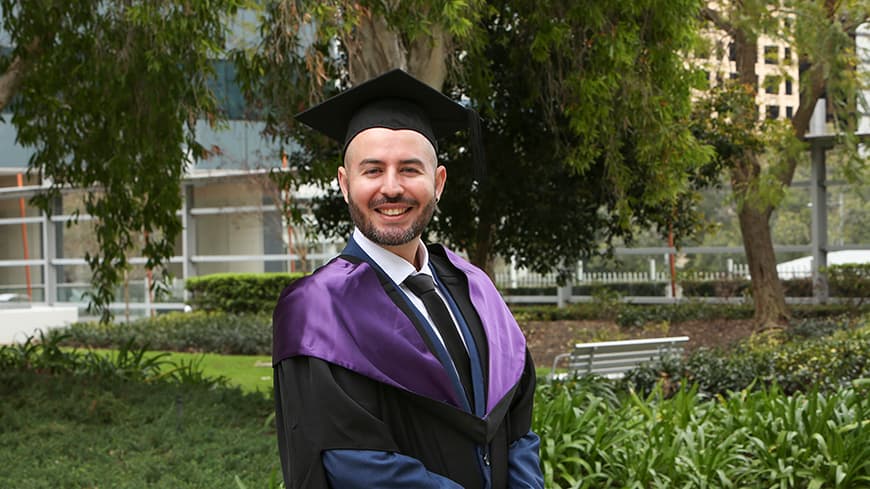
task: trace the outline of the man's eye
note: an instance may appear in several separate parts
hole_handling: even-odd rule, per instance
[[[382,171],[378,168],[369,168],[362,171],[363,175],[374,175],[379,173]]]

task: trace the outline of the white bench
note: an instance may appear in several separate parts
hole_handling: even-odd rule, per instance
[[[689,338],[686,336],[584,343],[576,344],[571,352],[560,354],[555,357],[549,379],[557,377],[555,372],[561,360],[568,358],[568,374],[559,375],[560,378],[595,374],[612,379],[621,378],[628,371],[645,363],[655,362],[667,356],[681,356],[683,351],[683,344],[687,342]]]

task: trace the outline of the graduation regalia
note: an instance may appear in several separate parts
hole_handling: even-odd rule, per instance
[[[497,290],[484,273],[439,245],[428,247],[431,272],[451,314],[462,338],[469,357],[458,373],[445,347],[425,317],[375,261],[352,240],[341,256],[284,289],[273,316],[273,358],[278,440],[285,483],[288,489],[325,489],[333,483],[338,487],[503,489],[509,487],[542,488],[538,454],[538,438],[530,431],[535,375],[525,339]],[[344,92],[296,116],[299,121],[348,146],[356,136],[370,128],[417,131],[437,149],[437,138],[469,128],[476,175],[484,174],[477,113],[453,101],[400,70],[394,70]]]
[[[463,404],[458,384],[437,356],[438,347],[433,343],[425,325],[394,284],[373,265],[356,256],[342,255],[305,279],[297,280],[281,294],[274,316],[274,345],[275,387],[279,444],[285,480],[289,488],[329,488],[321,461],[322,451],[334,449],[369,450],[400,453],[421,461],[428,470],[453,480],[467,488],[485,487],[487,478],[494,488],[506,487],[508,447],[530,431],[535,372],[522,334],[500,296],[485,274],[438,245],[429,247],[432,264],[466,321],[475,324],[475,342],[484,353],[485,408],[477,410]]]

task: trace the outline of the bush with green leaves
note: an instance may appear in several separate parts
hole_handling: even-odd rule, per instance
[[[65,328],[53,330],[51,334],[60,334],[64,336],[61,344],[75,346],[85,346],[97,348],[115,348],[127,344],[137,347],[147,347],[154,350],[266,355],[271,353],[272,332],[270,315],[258,314],[232,314],[220,312],[195,311],[190,313],[174,312],[152,318],[146,318],[127,323],[108,323],[88,322],[76,323]]]
[[[835,296],[853,298],[861,302],[865,302],[870,296],[870,263],[862,264],[849,264],[833,265],[826,270],[828,277],[828,281],[831,295]]]
[[[667,399],[659,387],[644,399],[632,391],[618,395],[591,380],[578,383],[557,383],[542,385],[537,391],[533,428],[541,437],[541,461],[547,488],[668,488],[673,487],[714,488],[785,488],[868,487],[870,479],[870,381],[858,381],[826,394],[814,392],[789,396],[775,387],[753,391],[741,391],[709,400],[693,388],[683,388]]]
[[[665,379],[672,384],[697,384],[702,394],[711,396],[756,387],[777,385],[788,394],[813,389],[832,391],[858,378],[870,376],[870,317],[864,317],[859,323],[845,316],[838,321],[802,321],[794,332],[778,336],[760,335],[743,342],[729,351],[700,349],[684,359],[670,359],[634,369],[626,374],[622,382],[642,393],[651,392],[660,380]],[[827,335],[816,335],[810,332],[813,326],[831,333]]]
[[[755,313],[752,304],[715,304],[698,301],[687,301],[674,304],[635,304],[620,302],[619,295],[598,294],[592,302],[572,304],[561,308],[554,305],[512,305],[511,309],[518,321],[593,320],[613,320],[624,327],[641,327],[646,324],[664,322],[674,323],[695,320],[736,319],[751,319]],[[870,304],[864,304],[861,308],[848,304],[796,304],[789,307],[794,320],[848,315],[860,315],[870,310]]]
[[[190,293],[190,303],[193,308],[198,310],[245,314],[271,314],[282,291],[286,286],[304,275],[299,273],[222,273],[188,278],[185,283],[185,287]]]
[[[731,298],[738,298],[751,295],[751,280],[743,278],[736,278],[712,280],[681,279],[677,282],[684,296],[690,298],[710,297]],[[573,296],[594,296],[602,289],[606,289],[621,296],[630,297],[664,297],[670,286],[670,282],[608,282],[598,283],[575,284],[570,288]],[[813,281],[809,278],[782,279],[781,284],[787,297],[813,297]],[[551,296],[556,294],[556,286],[541,286],[537,287],[501,287],[502,294],[517,296]],[[829,278],[832,294],[841,295],[843,289],[839,287],[840,277],[851,277],[855,274],[838,274],[829,269]],[[859,274],[857,283],[854,278],[847,279],[849,284],[860,283],[861,278]],[[862,280],[867,281],[866,274]]]
[[[0,345],[0,380],[6,381],[17,376],[19,372],[32,372],[42,375],[62,375],[100,380],[134,382],[167,382],[186,385],[226,386],[228,381],[223,377],[208,377],[204,375],[197,360],[174,362],[167,359],[168,353],[150,353],[145,346],[135,346],[131,340],[108,352],[63,348],[67,335],[55,333],[48,335],[40,333],[39,338],[29,336],[25,342],[8,345]]]

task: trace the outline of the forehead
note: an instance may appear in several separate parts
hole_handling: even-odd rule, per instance
[[[345,163],[355,163],[367,159],[375,159],[380,161],[417,159],[434,164],[436,159],[435,150],[430,141],[420,133],[413,130],[403,129],[397,130],[378,127],[364,130],[355,136],[348,144],[345,156]]]

